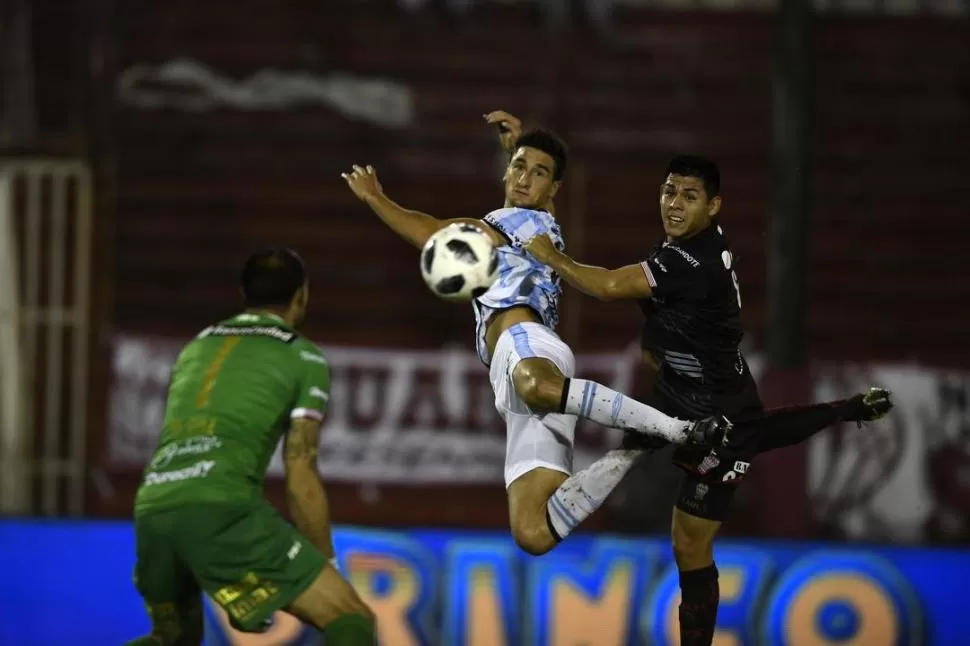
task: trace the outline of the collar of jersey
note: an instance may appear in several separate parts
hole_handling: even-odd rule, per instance
[[[690,238],[678,238],[673,241],[664,241],[661,245],[665,247],[673,245],[682,248],[703,243],[711,237],[711,233],[718,230],[718,225],[712,222],[709,225]]]
[[[243,313],[238,314],[233,318],[237,318],[240,316],[248,314],[248,315],[255,316],[262,318],[270,319],[275,321],[282,325],[286,326],[286,324],[282,317],[268,312],[250,313],[243,312]]]

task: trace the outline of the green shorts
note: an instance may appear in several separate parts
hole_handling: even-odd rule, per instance
[[[226,611],[234,628],[249,632],[259,631],[275,611],[285,608],[307,589],[326,565],[326,558],[304,537],[285,521],[267,501],[250,503],[199,504],[142,513],[135,518],[136,551],[135,584],[149,608],[179,608],[199,599],[199,588],[203,590]]]

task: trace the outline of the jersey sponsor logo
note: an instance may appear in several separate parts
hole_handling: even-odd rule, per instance
[[[154,469],[165,468],[174,458],[189,455],[201,455],[222,447],[221,441],[216,436],[201,436],[189,438],[183,442],[169,444],[159,449],[150,463],[149,468]]]
[[[215,325],[205,329],[196,337],[200,339],[210,336],[262,336],[276,339],[285,343],[290,343],[297,338],[297,334],[279,327],[271,326],[249,326],[237,327],[231,326]]]
[[[206,478],[216,462],[212,460],[205,460],[196,463],[188,467],[171,471],[155,472],[151,472],[146,475],[143,483],[146,487],[155,485],[201,478]]]
[[[308,351],[304,350],[300,351],[300,356],[303,361],[312,362],[318,363],[326,365],[327,363],[326,359],[322,355]]]
[[[700,263],[690,254],[681,248],[675,245],[671,245],[667,244],[666,247],[676,252],[682,256],[692,267],[699,267]]]

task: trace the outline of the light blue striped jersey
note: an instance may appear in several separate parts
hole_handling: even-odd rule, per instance
[[[502,208],[489,213],[482,220],[506,237],[509,243],[498,248],[498,277],[488,291],[473,302],[476,318],[476,334],[479,357],[488,366],[489,359],[485,336],[488,322],[496,312],[516,306],[526,306],[535,311],[544,325],[554,330],[558,322],[558,303],[561,292],[560,279],[551,268],[539,262],[521,248],[535,235],[548,234],[557,248],[563,251],[565,247],[560,227],[553,216],[547,212],[521,208]]]

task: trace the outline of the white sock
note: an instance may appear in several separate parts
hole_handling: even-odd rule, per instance
[[[561,540],[567,536],[600,506],[644,452],[636,450],[612,450],[585,469],[569,477],[553,494],[547,502],[547,519],[555,537]]]
[[[671,417],[655,409],[596,382],[582,379],[572,378],[567,380],[563,408],[563,412],[588,419],[605,426],[631,430],[650,435],[661,437],[671,442],[680,444],[685,442],[692,422]]]

